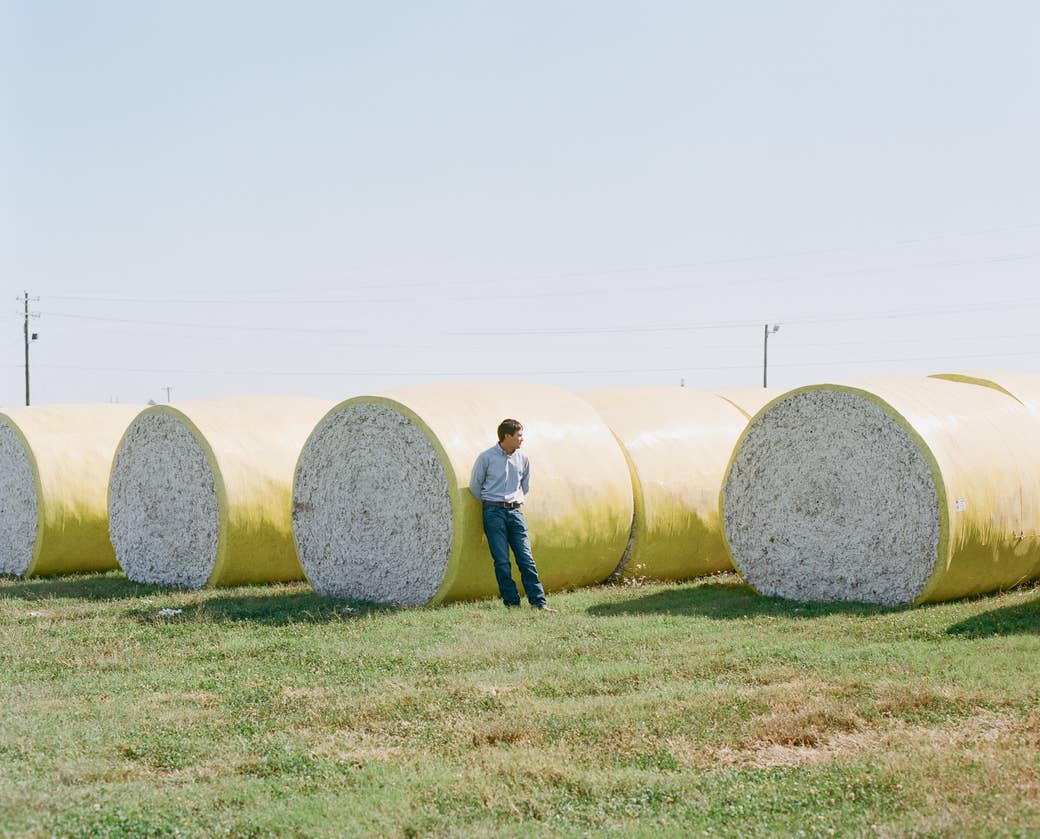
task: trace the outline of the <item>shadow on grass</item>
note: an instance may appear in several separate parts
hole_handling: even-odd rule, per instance
[[[327,623],[351,620],[371,614],[393,613],[397,610],[389,606],[331,599],[312,592],[286,594],[273,591],[269,594],[238,596],[211,596],[196,603],[185,605],[176,615],[165,615],[154,607],[132,610],[127,614],[143,623],[255,623],[267,625],[285,625],[305,623]]]
[[[287,592],[275,584],[259,593],[235,595],[232,590],[203,590],[192,592],[170,587],[136,583],[117,571],[97,574],[23,580],[17,577],[0,576],[0,599],[39,601],[62,598],[101,602],[149,597],[157,604],[131,609],[124,614],[142,623],[229,622],[252,622],[276,625],[341,621],[376,613],[390,613],[396,611],[393,607],[368,603],[330,599],[310,590]],[[178,606],[188,596],[197,600],[181,607],[175,615],[164,612],[163,605]],[[171,596],[171,603],[161,604],[163,596]]]
[[[852,615],[871,615],[897,611],[893,608],[859,603],[802,603],[758,595],[749,585],[739,582],[712,582],[679,587],[618,603],[596,605],[587,609],[590,615],[602,617],[624,615],[659,614],[706,617],[717,619],[740,619],[752,617],[769,616],[808,619],[837,614]]]
[[[26,580],[9,576],[0,577],[0,599],[44,600],[54,598],[66,598],[99,601],[140,597],[168,590],[162,587],[133,582],[119,572],[105,572],[96,574],[50,578],[34,578]]]
[[[984,612],[952,625],[946,630],[947,634],[969,638],[976,638],[1022,634],[1040,634],[1040,598]]]

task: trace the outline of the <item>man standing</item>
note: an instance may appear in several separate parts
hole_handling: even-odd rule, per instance
[[[530,462],[519,449],[523,441],[523,426],[518,420],[506,418],[498,427],[498,443],[480,454],[473,467],[470,484],[471,492],[483,505],[483,524],[493,561],[500,594],[506,607],[519,607],[520,595],[511,574],[509,551],[511,547],[529,603],[540,611],[555,611],[548,606],[533,558],[525,519],[522,510],[530,479]]]

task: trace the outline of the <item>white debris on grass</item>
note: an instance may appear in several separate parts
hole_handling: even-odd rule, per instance
[[[415,423],[388,406],[356,402],[329,415],[313,432],[299,459],[294,482],[293,526],[301,562],[308,579],[320,594],[357,600],[413,606],[425,604],[436,594],[445,575],[452,546],[452,517],[448,479],[434,447]]]
[[[197,589],[206,585],[216,560],[219,534],[219,506],[214,476],[204,450],[185,424],[169,414],[145,412],[131,424],[117,452],[112,471],[109,497],[110,533],[119,563],[129,578],[137,582]]]
[[[38,518],[38,500],[33,471],[28,453],[21,438],[7,422],[0,421],[0,574],[23,575],[32,561],[37,536]]]
[[[928,462],[907,429],[869,398],[846,390],[817,389],[798,392],[776,404],[754,421],[737,449],[723,489],[723,510],[727,540],[737,566],[751,585],[764,594],[802,601],[855,601],[891,605],[911,603],[922,592],[937,562],[941,522],[937,490]]]

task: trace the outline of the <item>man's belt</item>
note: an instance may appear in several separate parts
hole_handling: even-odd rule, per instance
[[[485,500],[482,502],[484,507],[489,506],[501,507],[507,509],[517,509],[522,506],[522,502],[513,502],[497,501]]]

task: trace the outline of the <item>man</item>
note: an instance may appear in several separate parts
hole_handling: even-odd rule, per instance
[[[498,443],[480,454],[472,469],[470,490],[483,505],[483,524],[490,550],[501,597],[506,607],[520,607],[520,595],[511,574],[509,551],[511,546],[528,600],[533,607],[542,611],[556,611],[548,607],[531,551],[529,536],[522,508],[530,481],[530,464],[527,456],[519,451],[523,441],[523,426],[517,419],[506,418],[498,427]]]

